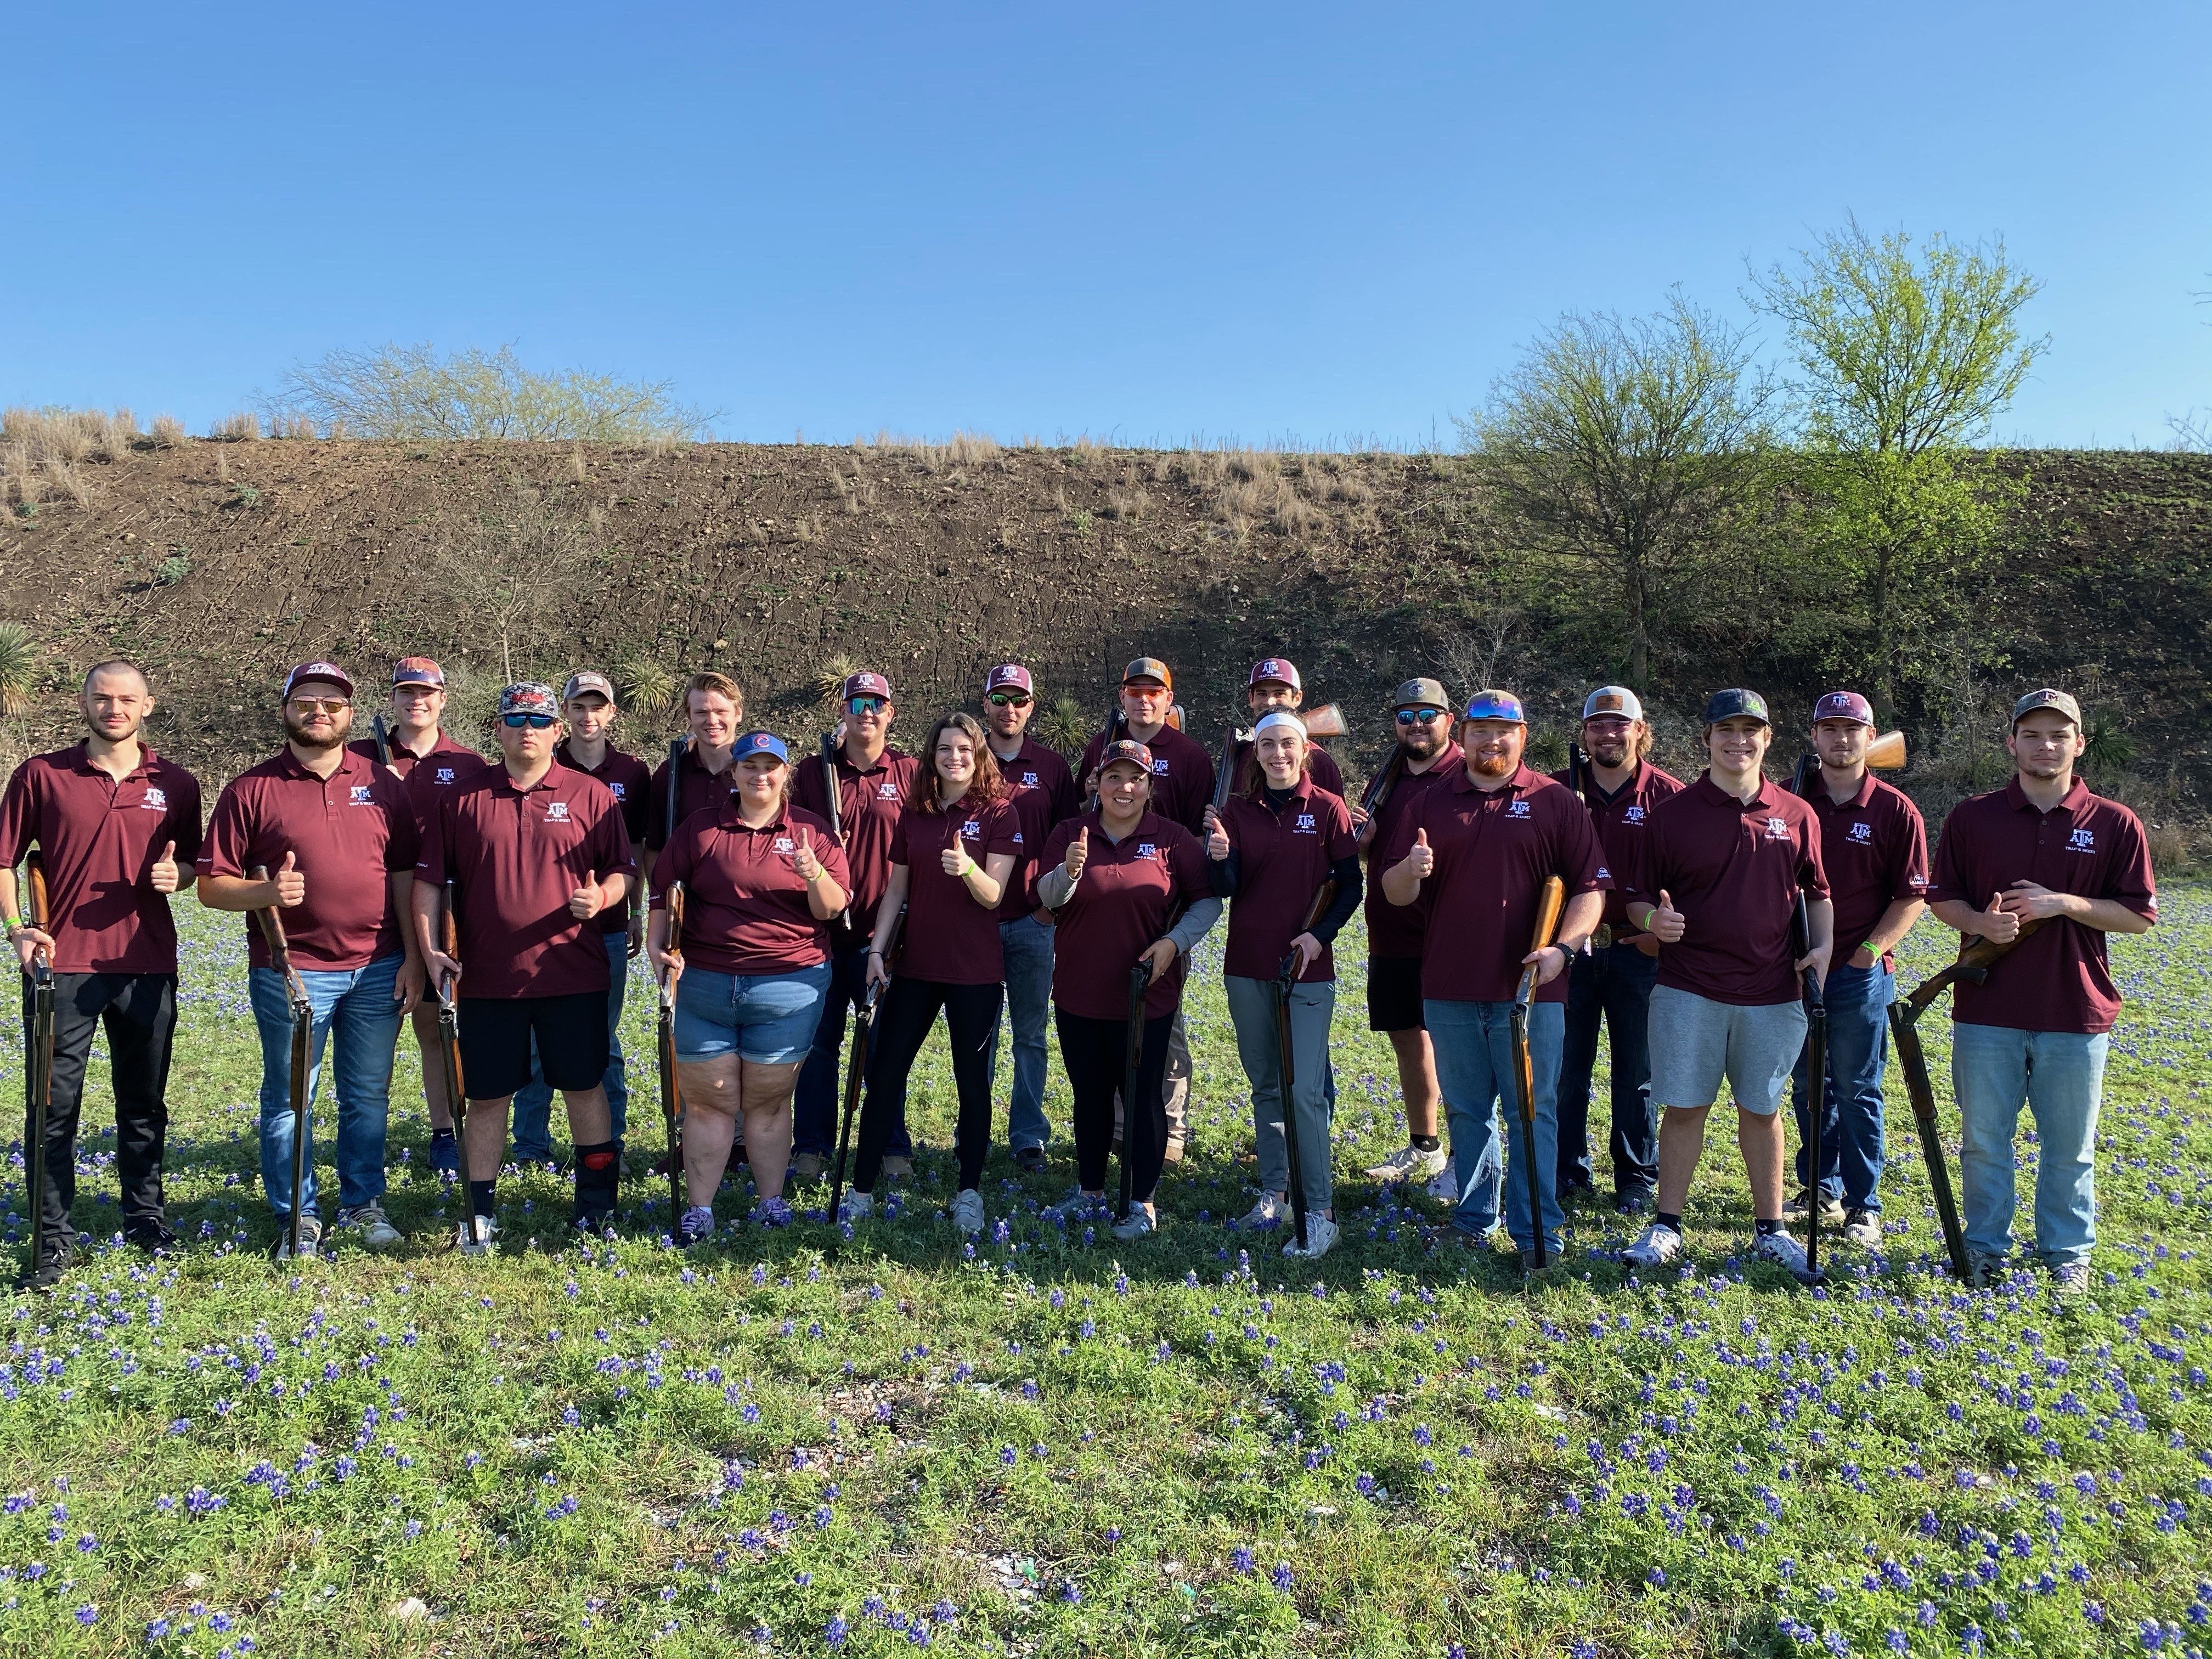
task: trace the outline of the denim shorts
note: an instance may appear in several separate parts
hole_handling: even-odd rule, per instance
[[[827,961],[813,967],[777,975],[738,975],[689,966],[678,980],[674,1022],[675,1043],[679,1058],[690,1061],[734,1053],[757,1065],[792,1063],[803,1060],[811,1046],[832,970]]]
[[[1740,1109],[1764,1115],[1776,1112],[1807,1036],[1807,1016],[1802,1001],[1747,1006],[1728,1004],[1661,985],[1652,991],[1649,1018],[1650,1079],[1651,1100],[1663,1107],[1697,1109],[1715,1103],[1724,1076]]]

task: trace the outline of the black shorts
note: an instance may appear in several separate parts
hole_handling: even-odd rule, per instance
[[[1368,965],[1367,995],[1369,1030],[1383,1032],[1425,1029],[1421,958],[1416,957],[1371,957]]]
[[[465,1093],[470,1100],[499,1099],[514,1094],[531,1080],[533,1037],[543,1079],[550,1087],[566,1091],[583,1091],[600,1085],[610,1060],[607,1021],[610,992],[605,990],[535,998],[459,999],[459,1040]]]

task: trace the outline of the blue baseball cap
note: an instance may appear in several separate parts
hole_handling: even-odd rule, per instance
[[[1741,717],[1753,719],[1769,726],[1772,724],[1766,703],[1757,691],[1743,689],[1727,689],[1714,692],[1710,697],[1703,714],[1703,724],[1709,726],[1728,719]]]
[[[732,746],[732,757],[733,764],[750,756],[763,754],[771,756],[784,764],[789,764],[789,751],[783,740],[772,732],[763,730],[755,730],[741,735]]]
[[[1477,691],[1469,700],[1462,717],[1467,720],[1498,720],[1525,725],[1527,721],[1522,704],[1518,697],[1510,692],[1492,689]]]

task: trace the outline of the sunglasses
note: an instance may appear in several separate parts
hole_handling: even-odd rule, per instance
[[[988,696],[987,701],[991,706],[999,708],[1027,706],[1032,700],[1028,694],[1017,692],[994,692]]]
[[[295,697],[289,699],[289,705],[295,712],[304,714],[320,713],[334,714],[344,712],[352,706],[349,700],[341,698],[325,699]]]
[[[556,723],[556,716],[544,714],[516,712],[504,714],[501,717],[503,725],[511,729],[519,729],[526,726],[536,730],[547,729]]]
[[[886,700],[878,696],[866,696],[853,697],[847,702],[848,711],[854,714],[869,714],[879,713],[886,705]]]
[[[1443,711],[1432,707],[1396,710],[1395,715],[1395,720],[1401,726],[1430,723],[1443,717]]]

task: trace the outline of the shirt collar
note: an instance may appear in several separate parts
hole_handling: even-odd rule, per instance
[[[903,757],[902,752],[887,742],[872,765],[863,769],[854,764],[845,746],[841,744],[835,752],[839,770],[854,776],[867,776],[886,769],[894,760]]]
[[[511,793],[520,794],[555,790],[562,787],[568,778],[576,775],[556,758],[539,781],[527,790],[519,787],[503,759],[492,763],[499,776],[501,787]]]
[[[328,779],[319,778],[302,763],[288,742],[278,751],[275,757],[282,774],[291,779],[311,779],[320,785],[368,770],[374,763],[356,752],[349,744],[342,748],[340,763]]]
[[[1744,815],[1760,810],[1771,811],[1778,803],[1779,787],[1762,775],[1759,790],[1749,800],[1743,800],[1720,788],[1711,779],[1709,769],[1701,771],[1692,788],[1701,792],[1709,804],[1722,805]]]
[[[1873,798],[1876,781],[1869,769],[1863,773],[1859,786],[1854,794],[1838,803],[1822,784],[1819,783],[1815,774],[1814,793],[1806,798],[1819,809],[1825,811],[1859,811],[1865,808]]]
[[[2077,773],[2071,781],[2069,790],[2053,811],[2063,811],[2076,816],[2089,802],[2092,793]],[[2003,793],[2008,804],[2015,811],[2040,811],[2026,796],[2016,773],[2007,783]]]
[[[717,827],[745,834],[763,834],[788,830],[789,804],[787,799],[775,818],[766,824],[757,828],[745,823],[740,816],[738,797],[735,790],[732,790],[722,803]]]
[[[1516,797],[1532,788],[1540,781],[1539,775],[1528,766],[1524,759],[1504,783],[1496,790],[1480,791],[1468,773],[1463,753],[1455,758],[1455,770],[1450,775],[1448,787],[1457,793],[1510,798]]]
[[[88,740],[80,740],[69,753],[72,758],[72,769],[112,779],[112,775],[94,766],[90,761]],[[117,781],[127,781],[149,775],[158,758],[154,748],[142,740],[140,745],[140,760],[133,769]]]

